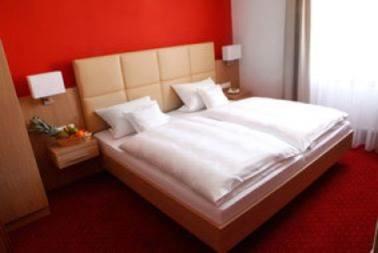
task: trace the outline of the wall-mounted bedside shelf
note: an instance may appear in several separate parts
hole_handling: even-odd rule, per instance
[[[49,154],[51,159],[54,163],[59,169],[63,169],[70,166],[90,159],[99,156],[99,150],[98,143],[96,139],[92,139],[75,145],[64,147],[59,146],[55,145],[49,147]]]
[[[226,96],[229,100],[239,100],[247,98],[252,96],[251,93],[250,93],[246,91],[240,91],[239,93],[235,94],[230,94],[226,91],[224,92]]]

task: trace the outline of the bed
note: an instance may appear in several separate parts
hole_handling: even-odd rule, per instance
[[[106,129],[106,124],[93,112],[98,109],[148,95],[157,100],[165,112],[173,111],[182,104],[172,89],[172,84],[201,80],[210,77],[215,78],[215,60],[213,43],[196,44],[103,56],[78,60],[74,61],[74,68],[80,94],[86,126],[90,131],[97,132],[95,136],[100,142],[105,168],[139,194],[219,253],[230,249],[278,211],[333,165],[351,145],[352,132],[348,123],[342,123],[329,130],[316,144],[312,149],[300,156],[280,164],[275,173],[259,177],[258,182],[248,182],[219,206],[212,205],[169,176],[157,173],[153,166],[119,149],[121,140],[113,140]],[[177,112],[173,112],[174,117],[188,117]]]

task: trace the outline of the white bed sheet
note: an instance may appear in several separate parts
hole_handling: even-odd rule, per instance
[[[186,205],[219,226],[223,225],[252,205],[257,202],[266,195],[302,169],[306,164],[311,163],[313,159],[331,145],[337,142],[347,134],[351,129],[349,122],[343,122],[332,129],[317,142],[310,151],[306,152],[303,156],[297,157],[276,166],[260,177],[251,181],[247,181],[239,187],[233,191],[233,193],[218,206],[216,206],[193,191],[189,188],[168,175],[163,173],[153,165],[132,156],[118,147],[125,142],[124,138],[114,140],[108,130],[95,134],[95,136],[99,141],[102,152],[124,166],[137,175],[163,190],[172,195]],[[186,112],[185,117],[189,115]]]
[[[202,110],[195,112],[183,112],[179,110],[175,110],[173,111],[167,113],[167,114],[173,117],[184,117],[182,118],[193,116],[202,116],[200,115],[207,111],[208,110]]]

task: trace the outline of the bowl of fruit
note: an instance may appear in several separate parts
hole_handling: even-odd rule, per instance
[[[37,117],[33,117],[30,122],[28,130],[35,133],[42,134],[46,135],[55,139],[57,144],[61,146],[68,146],[78,144],[90,140],[93,134],[83,129],[78,128],[73,124],[69,124],[64,126],[58,127],[49,124]]]

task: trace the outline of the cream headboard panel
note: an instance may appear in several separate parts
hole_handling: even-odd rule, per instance
[[[77,60],[73,63],[77,82],[82,104],[84,117],[88,130],[96,132],[104,129],[108,126],[93,112],[97,109],[117,104],[140,97],[148,95],[157,100],[164,111],[170,111],[178,108],[181,104],[179,99],[171,87],[172,84],[189,82],[201,80],[210,77],[215,81],[215,64],[214,47],[213,43],[202,43],[181,46],[125,53]]]

